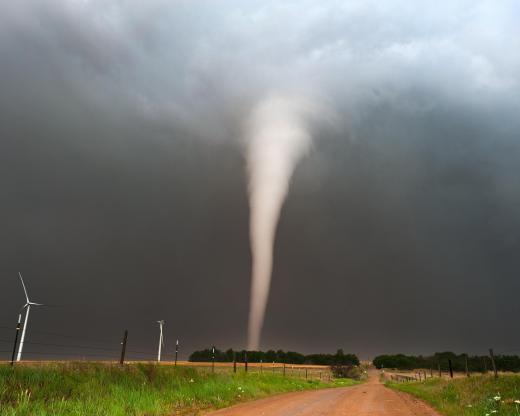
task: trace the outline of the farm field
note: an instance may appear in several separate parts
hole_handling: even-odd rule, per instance
[[[473,375],[469,377],[459,377],[452,380],[444,378],[432,378],[425,381],[397,383],[393,381],[387,381],[386,386],[412,395],[427,402],[445,416],[459,416],[512,415],[516,416],[520,415],[520,375],[502,374],[496,379],[491,375]]]
[[[356,383],[349,380],[328,382],[269,372],[255,372],[210,371],[185,365],[176,366],[141,363],[128,364],[122,368],[116,364],[75,362],[66,363],[51,362],[26,364],[13,369],[6,364],[0,365],[0,415],[54,415],[145,415],[198,414],[203,411],[229,406],[236,403],[285,392],[307,390],[336,386],[348,386]]]

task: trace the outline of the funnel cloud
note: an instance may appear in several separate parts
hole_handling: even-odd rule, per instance
[[[283,203],[287,195],[292,174],[299,159],[308,152],[311,142],[311,137],[303,117],[304,104],[301,100],[279,96],[271,96],[258,104],[253,111],[247,127],[247,157],[249,181],[250,221],[250,236],[252,256],[252,273],[248,339],[248,350],[258,350],[270,285],[273,261],[273,251],[276,229]]]

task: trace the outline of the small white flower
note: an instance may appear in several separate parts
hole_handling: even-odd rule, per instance
[[[472,405],[470,404],[467,405],[468,408],[472,408]]]
[[[516,404],[520,404],[520,399],[519,401],[518,399],[513,402]]]
[[[499,401],[501,400],[501,397],[498,393],[497,396],[494,397],[494,400],[498,402]]]
[[[194,383],[194,380],[192,379],[191,378],[189,382],[191,383]]]
[[[497,410],[492,410],[491,413],[497,413]]]

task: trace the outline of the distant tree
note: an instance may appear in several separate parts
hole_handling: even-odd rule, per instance
[[[232,362],[234,352],[238,362],[243,362],[247,353],[248,362],[271,362],[275,361],[290,364],[297,364],[334,365],[342,365],[359,366],[359,358],[354,354],[345,354],[343,350],[339,349],[335,354],[318,354],[304,355],[299,352],[278,350],[279,351],[270,350],[265,352],[261,351],[236,351],[229,349],[224,352],[216,348],[215,351],[215,361],[220,362]],[[212,349],[208,348],[203,350],[193,352],[189,357],[189,361],[194,362],[211,362],[212,358]]]
[[[442,371],[448,371],[449,366],[448,361],[451,360],[453,371],[465,372],[466,360],[467,355],[468,367],[469,371],[474,372],[483,372],[491,369],[491,364],[488,356],[471,356],[464,354],[459,354],[449,351],[435,353],[431,356],[407,356],[402,354],[388,355],[379,355],[373,359],[373,363],[376,368],[393,368],[401,370],[422,369],[437,369],[440,364]],[[494,357],[498,371],[503,371],[520,372],[520,357],[513,355],[508,356],[504,355],[498,355]]]

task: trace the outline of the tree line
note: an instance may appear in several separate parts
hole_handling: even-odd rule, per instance
[[[393,368],[401,370],[428,369],[438,370],[439,364],[442,371],[449,371],[449,359],[452,363],[452,367],[454,371],[465,371],[466,361],[467,356],[468,370],[472,372],[483,372],[493,370],[490,356],[472,356],[465,354],[458,354],[451,352],[439,352],[429,356],[408,356],[403,354],[387,355],[379,355],[373,359],[374,366],[379,369],[384,368]],[[498,371],[503,371],[520,372],[520,357],[516,355],[496,355],[494,359]]]
[[[212,348],[208,348],[203,350],[195,351],[189,356],[189,361],[194,362],[211,362],[213,359],[213,354],[215,362],[232,362],[236,359],[239,362],[243,362],[247,359],[248,362],[253,362],[257,363],[262,362],[266,363],[273,362],[291,364],[337,365],[359,365],[359,358],[354,354],[345,354],[341,348],[334,354],[314,354],[306,355],[292,351],[275,350],[261,351],[249,351],[243,350],[237,351],[230,349],[223,351],[216,348],[214,354]]]

